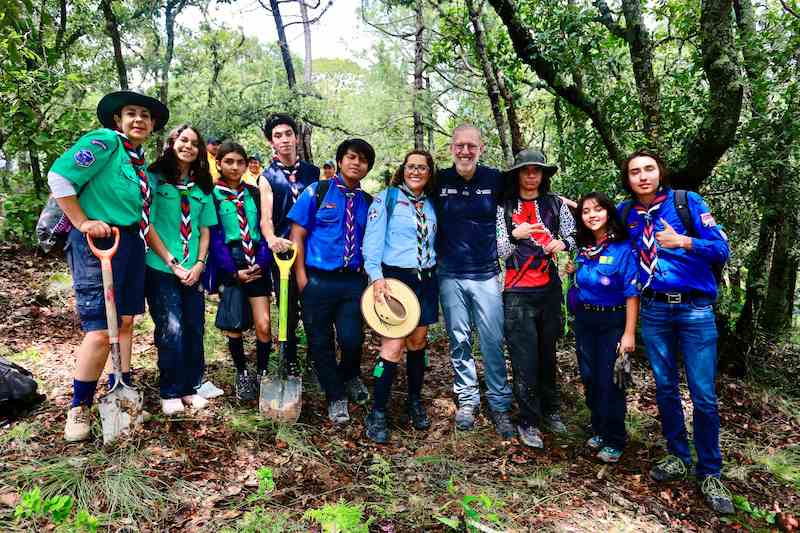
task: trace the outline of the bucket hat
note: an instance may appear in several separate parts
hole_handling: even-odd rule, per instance
[[[542,151],[533,149],[525,149],[516,154],[513,165],[505,172],[511,173],[525,166],[537,166],[542,168],[545,177],[550,177],[556,173],[559,168],[555,165],[548,165],[546,156]]]
[[[394,278],[385,278],[391,294],[385,294],[386,303],[374,300],[374,283],[367,287],[361,297],[361,310],[366,323],[377,333],[388,338],[405,338],[418,326],[421,315],[421,309],[420,304],[414,292],[409,286]]]
[[[169,110],[163,103],[156,99],[134,91],[117,91],[105,95],[98,104],[97,109],[97,116],[101,124],[105,127],[111,129],[116,129],[116,124],[113,117],[123,107],[127,105],[135,105],[147,108],[151,113],[155,121],[154,131],[160,131],[167,123],[169,119]]]

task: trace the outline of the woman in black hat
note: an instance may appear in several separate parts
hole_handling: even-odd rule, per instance
[[[119,91],[104,96],[97,106],[97,116],[103,128],[94,130],[81,137],[76,144],[56,160],[49,172],[48,179],[53,195],[73,226],[69,234],[66,249],[76,295],[76,306],[85,335],[77,353],[77,362],[73,384],[73,397],[65,429],[65,440],[70,441],[88,440],[90,433],[90,409],[99,378],[109,353],[109,341],[99,260],[89,251],[85,234],[90,235],[101,249],[113,245],[112,226],[120,229],[119,247],[112,261],[117,312],[120,318],[119,337],[122,353],[123,380],[130,382],[130,361],[134,315],[144,313],[144,274],[145,240],[149,231],[149,210],[153,192],[146,173],[142,145],[152,132],[162,129],[169,119],[169,110],[156,99],[130,91]]]

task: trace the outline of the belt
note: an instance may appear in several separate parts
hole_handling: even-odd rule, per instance
[[[121,226],[116,226],[120,231],[132,234],[138,235],[140,229],[139,224],[131,224],[133,225]]]
[[[710,296],[699,291],[679,292],[660,292],[647,288],[642,291],[642,296],[653,299],[660,302],[672,304],[680,304],[689,302],[696,298],[710,298]]]
[[[356,269],[352,268],[348,268],[342,267],[334,269],[329,270],[312,267],[307,267],[307,270],[310,271],[324,274],[331,273],[350,273],[361,274],[365,271],[360,267]]]
[[[421,277],[426,278],[432,277],[436,270],[436,266],[422,269],[414,268],[399,267],[382,263],[382,270],[390,269],[394,269],[403,271],[411,275],[416,275],[419,273]]]
[[[626,304],[621,304],[612,306],[608,306],[596,304],[592,304],[582,303],[580,305],[582,310],[589,312],[613,312],[622,311],[626,309]]]

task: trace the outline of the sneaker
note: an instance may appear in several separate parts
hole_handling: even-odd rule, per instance
[[[206,381],[198,388],[197,393],[200,396],[206,399],[209,399],[224,395],[224,390],[217,387],[210,381]]]
[[[386,443],[389,439],[389,432],[386,421],[386,416],[385,412],[372,409],[366,419],[365,424],[366,434],[368,438],[377,443]]]
[[[623,452],[615,448],[608,446],[604,446],[596,455],[597,458],[605,463],[617,463],[620,459]]]
[[[428,429],[431,425],[431,421],[424,406],[419,398],[413,398],[415,399],[410,399],[406,405],[406,411],[412,426],[413,427],[418,430],[423,430]]]
[[[185,396],[181,398],[183,404],[188,407],[196,410],[203,409],[207,407],[209,403],[206,399],[196,394]]]
[[[521,442],[526,446],[538,449],[543,449],[543,438],[540,430],[534,426],[528,426],[518,425],[517,429]]]
[[[346,382],[345,386],[348,397],[352,402],[362,406],[369,401],[370,396],[367,388],[358,376]]]
[[[718,477],[712,476],[706,476],[700,484],[700,489],[707,504],[718,514],[732,514],[734,510],[731,493],[724,485]]]
[[[490,411],[490,415],[494,423],[496,432],[505,440],[509,440],[515,436],[516,432],[514,426],[511,422],[508,412]]]
[[[650,475],[653,480],[660,482],[672,481],[684,479],[687,475],[688,471],[687,466],[681,459],[673,455],[667,455],[659,461],[650,471]]]
[[[586,443],[587,447],[593,450],[601,450],[604,446],[603,442],[603,438],[599,435],[595,435],[589,439]]]
[[[257,396],[257,390],[255,387],[255,376],[250,375],[247,370],[241,372],[237,372],[236,376],[235,389],[237,399],[241,401],[246,401],[255,400]]]
[[[544,424],[552,433],[563,434],[567,432],[567,429],[560,416],[557,412],[544,417]]]
[[[69,409],[64,433],[64,437],[67,442],[76,442],[89,439],[91,430],[91,424],[90,407],[81,405]]]
[[[162,399],[161,403],[163,415],[170,416],[180,413],[184,412],[184,405],[180,398],[173,398],[171,399]]]
[[[348,403],[346,399],[341,399],[329,403],[328,411],[329,420],[335,424],[344,424],[350,421],[348,409]]]
[[[456,428],[463,431],[467,431],[473,429],[475,422],[475,415],[477,410],[475,406],[468,404],[464,404],[459,407],[455,416],[455,422]]]

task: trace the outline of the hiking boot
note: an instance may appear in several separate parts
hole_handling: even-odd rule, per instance
[[[183,404],[191,409],[198,410],[203,409],[207,407],[209,403],[206,399],[197,394],[191,394],[193,395],[183,396],[181,399]]]
[[[502,412],[490,410],[490,415],[494,423],[496,432],[505,440],[510,440],[516,433],[514,426],[511,421],[508,412]]]
[[[548,428],[552,433],[563,434],[567,432],[567,429],[560,416],[557,412],[544,417],[544,426]]]
[[[517,428],[520,440],[525,446],[538,449],[543,449],[543,438],[540,430],[534,426],[530,426],[518,425]]]
[[[257,389],[255,386],[254,376],[250,375],[247,370],[245,370],[236,374],[235,389],[237,399],[241,401],[249,401],[257,399]]]
[[[365,429],[366,436],[374,442],[383,444],[389,441],[389,431],[387,425],[386,416],[385,412],[372,409],[367,417],[365,421]]]
[[[414,398],[415,399],[410,399],[406,405],[406,411],[412,426],[413,427],[418,430],[423,430],[428,429],[431,425],[430,419],[420,399]]]
[[[619,462],[623,452],[621,450],[608,446],[604,446],[596,455],[597,458],[605,463],[615,463]]]
[[[455,416],[455,424],[457,429],[464,431],[468,431],[473,429],[475,422],[476,407],[469,404],[464,404],[459,407]]]
[[[341,399],[329,403],[328,408],[328,414],[330,421],[337,425],[344,424],[350,421],[348,409],[348,403],[346,399]]]
[[[359,405],[363,405],[367,403],[369,399],[369,393],[367,388],[358,376],[346,382],[345,386],[348,398],[354,403]]]
[[[162,409],[162,413],[167,416],[171,416],[180,413],[184,412],[184,407],[183,403],[181,399],[175,398],[169,399],[162,399],[161,402]]]
[[[67,442],[76,442],[89,439],[91,430],[91,418],[90,413],[91,407],[80,405],[69,409],[64,433],[64,437]]]
[[[596,435],[587,440],[586,444],[590,449],[595,450],[601,450],[604,446],[603,439],[600,435]]]
[[[660,482],[674,481],[683,479],[687,476],[688,470],[687,466],[679,457],[672,455],[667,455],[659,461],[650,471],[650,475],[653,480]]]
[[[708,506],[718,514],[733,514],[734,508],[730,491],[724,485],[718,477],[712,476],[706,476],[700,484],[700,489]]]

